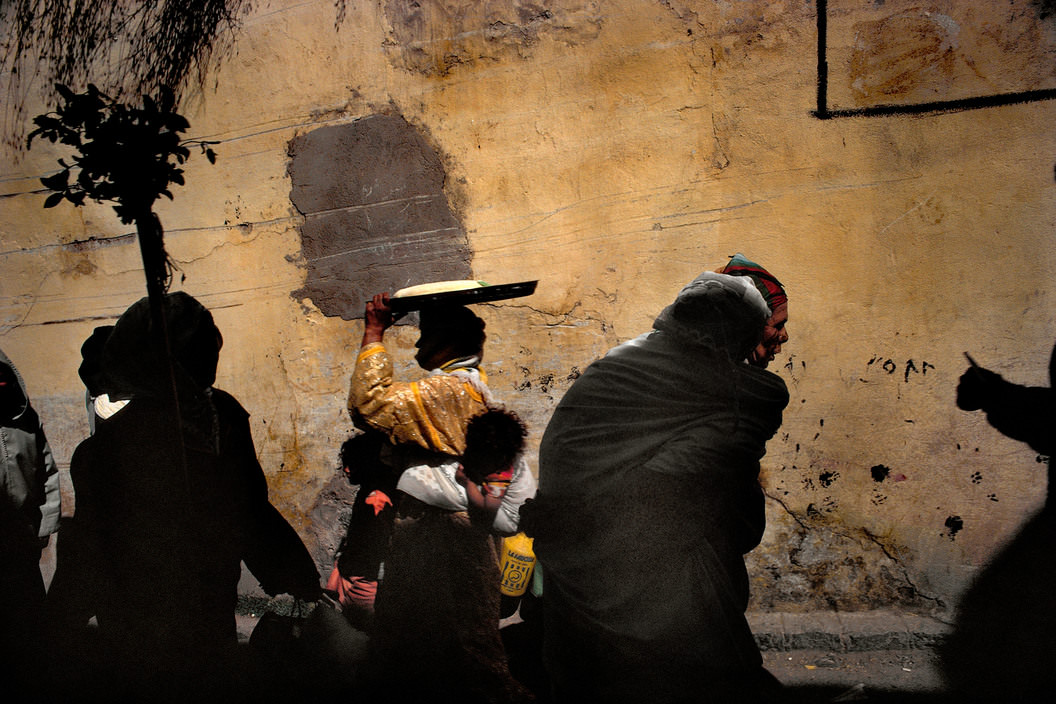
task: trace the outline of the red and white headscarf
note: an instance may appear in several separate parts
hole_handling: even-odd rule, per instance
[[[742,253],[736,253],[722,271],[722,273],[734,276],[745,276],[750,278],[763,297],[772,315],[776,308],[787,303],[787,295],[782,284],[779,280],[758,264],[748,259]]]

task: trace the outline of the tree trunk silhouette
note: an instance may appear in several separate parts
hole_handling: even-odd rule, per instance
[[[144,268],[151,318],[151,337],[149,343],[161,364],[161,372],[169,382],[164,388],[166,395],[164,402],[169,411],[171,426],[180,440],[180,447],[183,448],[183,433],[176,379],[166,315],[166,282],[168,278],[167,257],[164,247],[164,234],[160,219],[148,206],[138,208],[134,217]],[[181,477],[185,490],[183,499],[189,498],[189,484],[185,450],[181,450]]]

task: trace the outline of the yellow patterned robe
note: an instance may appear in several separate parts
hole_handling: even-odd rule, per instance
[[[423,449],[455,456],[461,455],[465,448],[465,432],[470,419],[486,410],[485,395],[461,374],[435,374],[413,382],[394,382],[392,360],[382,343],[371,343],[361,348],[352,377],[348,402],[349,411],[362,417],[367,424],[387,434],[394,443],[417,446]],[[482,369],[479,373],[482,382],[487,383]]]

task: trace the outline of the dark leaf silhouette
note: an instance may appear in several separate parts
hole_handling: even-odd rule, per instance
[[[40,179],[43,186],[51,190],[58,191],[62,191],[67,187],[70,173],[69,169],[64,169],[64,170],[50,177],[44,177]]]
[[[27,137],[27,147],[38,137],[73,147],[72,163],[60,158],[61,172],[41,178],[42,186],[53,192],[46,198],[44,208],[54,207],[64,199],[79,207],[88,199],[98,202],[111,202],[122,223],[136,225],[143,253],[149,291],[166,290],[172,274],[171,262],[164,250],[162,227],[151,209],[159,198],[174,199],[169,185],[184,185],[185,180],[181,166],[190,156],[190,146],[199,146],[204,152],[207,143],[199,140],[183,141],[180,134],[190,127],[188,121],[175,111],[175,99],[171,90],[161,89],[157,98],[143,95],[141,107],[116,102],[92,85],[83,93],[75,93],[62,84],[55,88],[62,101],[54,112],[38,116],[33,121],[37,128]],[[207,155],[213,164],[216,158],[210,150]]]

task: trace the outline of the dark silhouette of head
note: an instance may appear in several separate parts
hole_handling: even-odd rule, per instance
[[[386,437],[383,433],[373,430],[366,430],[350,437],[343,442],[340,449],[340,459],[343,471],[351,484],[359,485],[377,480],[378,476],[386,471],[386,467],[382,462],[380,456],[382,448],[387,441]]]
[[[101,360],[105,381],[101,390],[119,398],[127,398],[140,395],[155,396],[161,387],[170,383],[157,348],[152,342],[156,337],[151,316],[149,299],[144,297],[132,305],[118,320],[103,346]],[[183,292],[165,293],[164,310],[170,354],[175,365],[179,383],[199,392],[214,384],[222,338],[209,310],[191,296]]]
[[[464,472],[473,481],[480,483],[487,475],[503,471],[509,468],[523,450],[527,433],[527,427],[513,411],[493,409],[476,416],[469,421],[466,434],[466,448],[461,460]]]
[[[482,355],[485,338],[485,322],[464,306],[436,306],[421,310],[419,316],[420,337],[416,344],[417,350],[415,357],[421,367],[434,370],[450,360]]]

